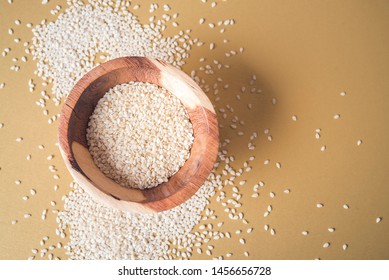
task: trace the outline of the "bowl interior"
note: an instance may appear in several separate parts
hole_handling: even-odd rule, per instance
[[[71,92],[63,108],[60,121],[59,136],[61,152],[73,177],[93,196],[110,204],[122,209],[139,211],[144,208],[153,211],[163,211],[178,205],[191,197],[204,182],[211,171],[218,152],[218,127],[215,112],[209,100],[196,83],[185,74],[179,70],[158,60],[141,57],[124,57],[107,62],[95,68],[84,76],[75,86]],[[143,190],[123,187],[104,175],[95,164],[89,152],[86,137],[86,131],[90,117],[99,101],[109,89],[119,84],[126,83],[131,81],[152,83],[164,88],[179,98],[187,110],[193,126],[194,140],[189,158],[176,174],[169,178],[168,182],[159,185],[153,188]]]

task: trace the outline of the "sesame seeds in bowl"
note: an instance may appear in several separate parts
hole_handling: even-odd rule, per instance
[[[95,68],[84,76],[73,88],[62,110],[59,128],[59,137],[60,149],[69,170],[75,179],[94,199],[119,209],[133,212],[150,213],[162,211],[175,207],[190,198],[204,182],[210,173],[218,152],[218,129],[216,115],[211,103],[196,83],[181,71],[161,61],[143,57],[124,57],[109,61]]]

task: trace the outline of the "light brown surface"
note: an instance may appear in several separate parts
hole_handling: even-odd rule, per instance
[[[165,211],[175,207],[192,197],[205,182],[212,170],[218,153],[219,141],[218,125],[215,112],[209,99],[197,84],[181,71],[172,66],[158,60],[142,57],[125,57],[108,61],[92,70],[79,80],[70,93],[62,109],[58,127],[60,149],[66,165],[76,181],[95,199],[117,209],[137,213],[153,213]],[[193,126],[194,141],[190,151],[190,156],[177,173],[170,177],[168,181],[153,188],[143,190],[124,187],[104,175],[95,164],[89,152],[86,137],[86,132],[90,117],[99,101],[109,89],[117,85],[129,82],[137,82],[152,83],[164,88],[179,99],[188,111],[189,118]]]
[[[233,232],[238,229],[255,228],[251,234],[242,233],[247,242],[243,247],[238,241],[240,236],[234,234],[230,241],[212,241],[215,256],[229,250],[234,253],[233,258],[244,258],[243,252],[248,250],[252,259],[389,259],[389,253],[389,175],[387,166],[389,135],[387,128],[389,104],[389,51],[389,3],[385,1],[229,1],[219,1],[216,9],[199,1],[168,1],[174,12],[179,12],[179,28],[193,28],[192,35],[208,43],[216,42],[216,49],[212,51],[206,46],[192,50],[184,70],[188,72],[199,66],[198,59],[204,55],[210,64],[214,58],[228,63],[234,71],[221,72],[222,79],[230,85],[215,109],[231,104],[240,119],[245,121],[244,137],[238,137],[235,130],[221,129],[221,139],[230,137],[235,145],[229,147],[229,153],[236,156],[238,162],[254,154],[253,170],[245,175],[248,183],[239,189],[244,192],[242,210],[250,223],[247,227],[238,221],[231,221],[214,198],[211,203],[219,218],[214,222],[224,221],[223,229]],[[6,124],[0,131],[0,184],[2,188],[0,223],[0,259],[26,259],[31,253],[32,248],[40,248],[39,240],[49,234],[48,246],[60,240],[55,234],[56,222],[52,209],[62,209],[61,195],[68,193],[71,177],[67,172],[55,143],[57,138],[57,122],[49,125],[41,109],[34,104],[42,88],[40,79],[33,75],[35,61],[13,63],[11,58],[24,56],[23,41],[31,41],[32,34],[25,26],[26,22],[38,23],[43,19],[54,20],[49,11],[58,3],[66,7],[65,1],[51,1],[46,7],[38,1],[16,1],[12,6],[5,1],[0,2],[0,52],[7,46],[13,50],[5,57],[0,57],[0,83],[5,82],[5,88],[0,90],[0,122]],[[256,98],[251,111],[247,109],[247,97],[243,96],[241,101],[236,100],[235,95],[243,84],[247,85],[254,72],[264,92]],[[200,17],[205,17],[208,23],[233,17],[237,22],[223,34],[197,22]],[[266,183],[257,199],[251,199],[252,185],[261,180]],[[249,136],[255,129],[259,134],[254,152],[246,149]],[[142,8],[135,12],[145,23],[149,17],[147,1],[142,1]],[[223,53],[245,47],[244,53],[227,59]],[[39,193],[26,202],[21,199],[33,186]],[[51,164],[55,165],[61,178],[55,181],[47,168]],[[27,82],[31,77],[38,85],[34,93],[29,94]],[[276,229],[275,237],[262,229],[265,223]],[[274,140],[269,142],[262,131],[268,127]],[[43,209],[49,209],[47,220],[41,221],[40,216]],[[270,203],[274,209],[265,219],[263,213]],[[64,250],[55,249],[54,255],[66,258]],[[315,139],[315,128],[322,128],[320,140]],[[14,64],[22,66],[19,72],[8,70]],[[50,116],[60,111],[49,104]],[[10,26],[16,31],[12,37],[6,32]],[[211,258],[206,255],[193,254],[193,258]],[[45,159],[50,153],[56,156],[51,162]],[[32,213],[31,219],[23,219],[23,213]],[[323,242],[332,242],[328,249],[322,248]],[[14,19],[22,20],[22,26],[15,26]],[[336,232],[328,233],[327,227],[336,227]],[[375,224],[376,217],[384,217],[380,224]],[[19,136],[25,138],[20,144],[14,140]],[[341,247],[345,242],[350,246],[345,252]],[[22,43],[15,44],[13,38],[22,38]],[[274,167],[277,161],[282,163],[281,170]],[[31,162],[24,159],[29,152],[32,156]],[[287,195],[281,191],[290,187],[291,193]],[[216,77],[205,78],[212,85]],[[59,191],[52,190],[55,183],[60,185]],[[300,234],[304,230],[311,232],[307,237]],[[336,113],[342,115],[339,120],[332,119]],[[219,119],[221,124],[228,125],[230,121]],[[270,190],[277,194],[273,199],[269,197]],[[278,101],[275,106],[270,101],[274,96]],[[291,115],[297,115],[298,121],[292,122]],[[363,139],[363,145],[357,146],[357,139]],[[37,148],[40,143],[46,146],[42,151]],[[227,38],[231,41],[223,45],[222,38]],[[58,203],[54,208],[50,204],[51,199]],[[317,208],[316,203],[324,203],[324,208]],[[342,91],[348,92],[344,98],[338,94]],[[265,159],[270,159],[270,165],[262,164]],[[17,219],[19,224],[11,225],[12,219]],[[20,186],[13,182],[18,179],[23,182]],[[351,207],[347,210],[341,206],[346,203]],[[319,151],[324,144],[327,151]]]

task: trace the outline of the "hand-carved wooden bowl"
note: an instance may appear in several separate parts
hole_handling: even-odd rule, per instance
[[[66,165],[75,180],[96,200],[122,210],[141,213],[150,213],[159,212],[170,209],[184,202],[194,194],[209,176],[217,156],[219,141],[217,118],[213,106],[202,90],[191,78],[181,71],[159,60],[142,57],[124,57],[109,61],[95,68],[81,78],[71,91],[62,109],[59,125],[59,146]],[[194,139],[189,158],[176,174],[169,178],[168,182],[163,183],[153,188],[145,189],[125,188],[104,175],[95,164],[89,152],[86,136],[86,131],[90,117],[99,101],[109,89],[119,84],[126,83],[131,81],[146,82],[155,84],[166,89],[179,98],[187,110],[194,130]]]

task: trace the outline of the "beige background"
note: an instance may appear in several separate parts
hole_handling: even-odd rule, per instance
[[[388,170],[389,148],[388,118],[389,102],[389,1],[218,1],[218,6],[214,9],[200,1],[168,1],[159,4],[169,3],[172,8],[171,14],[179,11],[179,28],[193,28],[192,35],[208,43],[215,42],[217,48],[211,52],[207,46],[193,49],[184,70],[188,73],[199,66],[199,58],[217,59],[231,65],[231,71],[220,72],[221,77],[231,85],[216,105],[217,110],[229,103],[234,107],[236,115],[246,123],[243,137],[237,137],[236,131],[226,128],[221,129],[221,138],[230,137],[233,143],[228,152],[242,162],[251,155],[256,155],[252,171],[243,176],[249,181],[243,188],[242,209],[250,225],[228,219],[222,206],[212,199],[210,208],[215,209],[218,217],[215,223],[224,221],[223,229],[233,232],[241,228],[244,232],[227,240],[212,241],[214,257],[233,251],[233,258],[242,259],[244,251],[249,251],[251,259],[389,259],[389,174]],[[25,24],[29,22],[36,24],[43,19],[56,20],[49,12],[58,4],[66,8],[66,1],[52,1],[47,5],[41,5],[39,1],[15,0],[11,6],[5,0],[0,2],[0,51],[9,46],[11,52],[5,57],[0,57],[0,83],[6,83],[0,91],[0,122],[5,124],[0,131],[0,184],[1,188],[0,239],[0,259],[27,259],[33,248],[42,249],[58,242],[67,243],[55,234],[56,224],[53,209],[63,209],[62,195],[68,194],[71,180],[56,146],[57,122],[49,125],[40,107],[34,104],[43,88],[40,78],[34,75],[36,65],[29,54],[27,64],[19,60],[24,54],[23,42],[32,40],[32,34]],[[247,84],[254,73],[259,77],[257,82],[264,90],[263,94],[236,100],[235,96],[241,86]],[[208,22],[231,18],[236,19],[236,25],[230,27],[222,34],[197,21],[204,16]],[[148,9],[150,1],[141,1],[141,9],[134,12],[144,23],[150,16]],[[252,185],[262,179],[266,184],[257,199],[251,198]],[[248,137],[255,130],[259,135],[255,142],[256,148],[253,152],[247,149]],[[227,59],[223,53],[244,46],[244,53]],[[55,180],[47,167],[52,164],[56,166],[61,179]],[[31,77],[37,85],[35,93],[29,93],[27,83]],[[65,249],[54,249],[54,256],[66,259]],[[272,236],[263,229],[265,223],[276,229],[276,235]],[[270,203],[274,209],[269,217],[264,218],[263,213]],[[60,111],[49,102],[50,117]],[[269,142],[263,132],[267,127],[274,140]],[[43,222],[40,217],[43,209],[48,209],[47,219]],[[206,259],[212,257],[193,253],[193,259]],[[315,139],[315,128],[322,128],[320,140]],[[21,71],[15,72],[10,70],[11,65],[21,65]],[[50,236],[44,247],[38,243],[44,236]],[[247,243],[244,247],[237,241],[243,235]],[[31,188],[37,189],[37,194],[33,197],[28,193]],[[217,77],[208,77],[207,81],[211,86]],[[8,35],[8,27],[16,30],[13,36]],[[56,155],[52,162],[45,159],[50,154]],[[331,242],[330,248],[322,248],[323,242]],[[31,197],[27,202],[20,199],[24,194]],[[248,227],[255,228],[251,234],[244,233]],[[253,103],[253,110],[247,110],[247,102]],[[273,199],[267,194],[273,190],[277,195]],[[32,218],[22,218],[24,213],[32,213]],[[282,163],[281,170],[274,167],[277,161]],[[344,243],[350,245],[347,251],[341,250]],[[17,18],[23,22],[19,27],[14,24]],[[231,121],[220,119],[221,124],[228,125]],[[291,188],[291,194],[282,193],[285,188]],[[307,237],[300,234],[304,230],[311,232]],[[25,138],[20,144],[14,140],[18,137]],[[335,114],[341,114],[339,121],[332,118]],[[167,33],[173,34],[178,29],[170,28]],[[320,152],[321,145],[326,145],[327,151]],[[32,160],[26,161],[26,154],[32,154]],[[336,232],[330,233],[328,227],[336,227]],[[272,105],[271,98],[277,98],[277,105]],[[316,203],[323,203],[325,207],[318,209]],[[265,159],[270,159],[270,165],[262,164]],[[292,121],[291,115],[297,115],[298,121]],[[357,139],[362,139],[363,145],[357,146]],[[14,180],[22,180],[22,185],[16,185]],[[379,225],[375,221],[377,217],[383,218]],[[351,207],[347,210],[341,206],[346,203]],[[10,225],[13,219],[19,220],[16,225]],[[339,96],[342,91],[348,92],[345,97]],[[21,43],[15,43],[14,38],[21,38]],[[45,146],[44,150],[37,149],[40,144]],[[56,206],[49,205],[52,200],[57,202]],[[229,43],[223,43],[224,38],[230,39]],[[57,183],[60,190],[53,191]],[[11,61],[16,56],[19,62]]]

